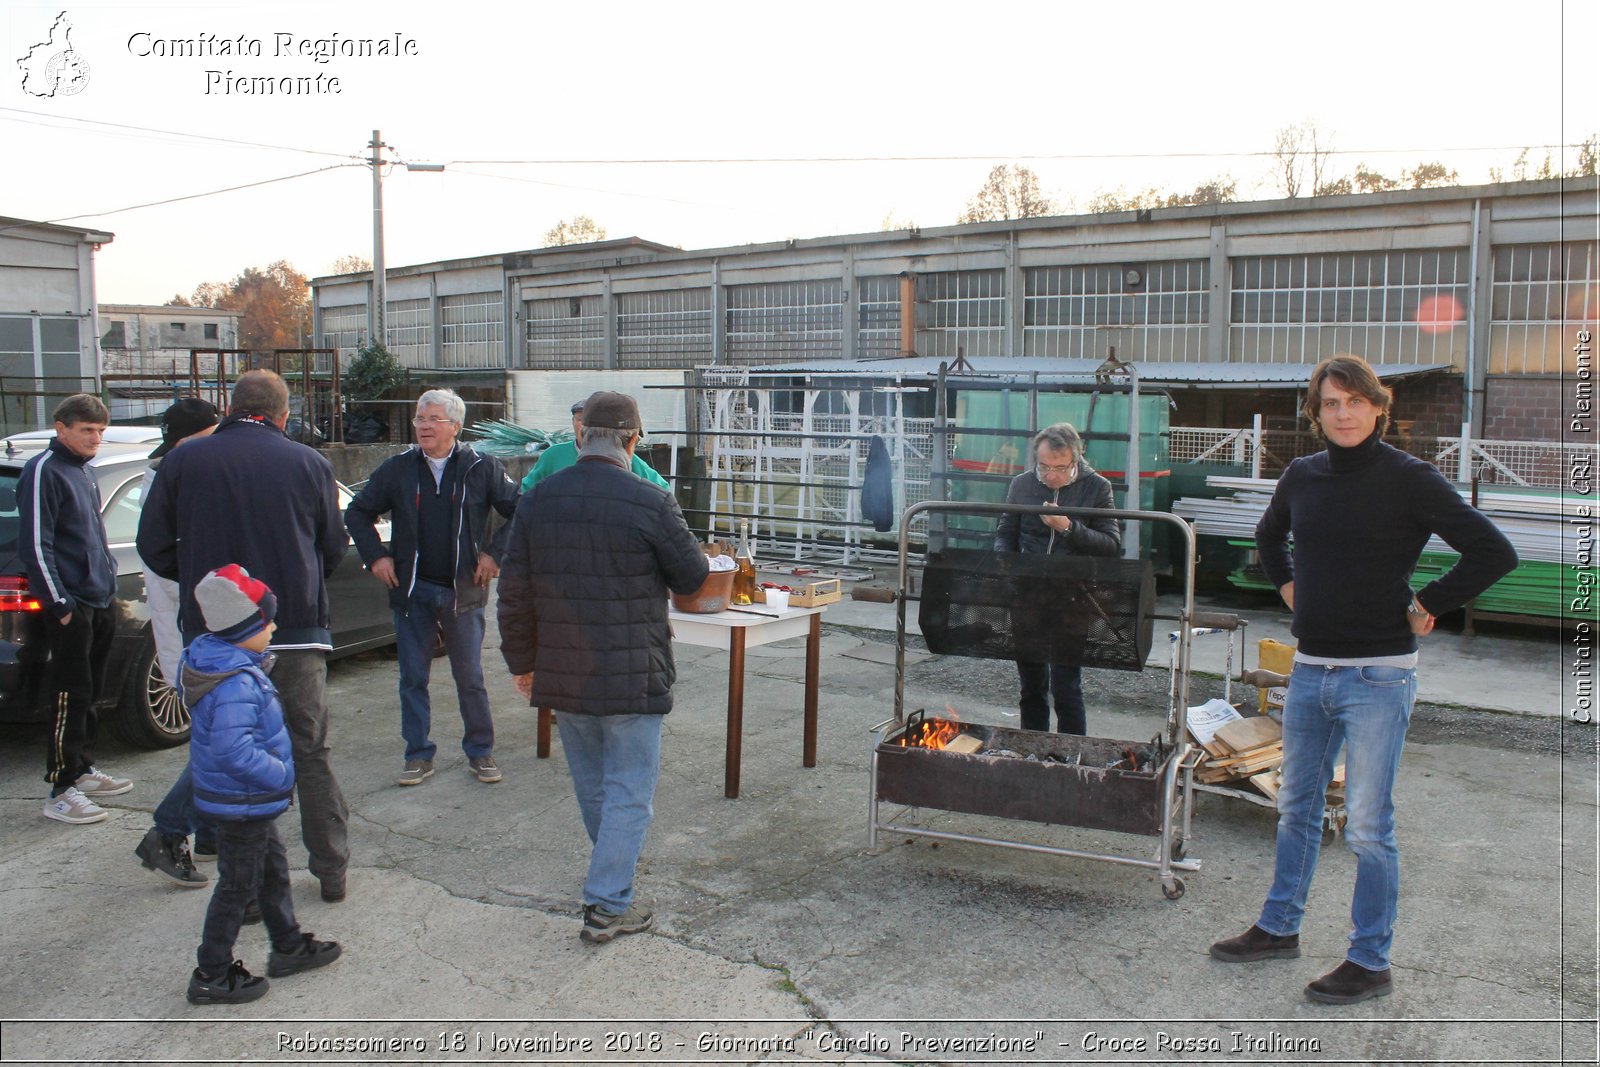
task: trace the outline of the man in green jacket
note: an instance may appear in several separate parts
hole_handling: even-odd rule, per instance
[[[539,459],[520,484],[520,491],[526,492],[543,479],[558,471],[574,465],[577,461],[583,430],[582,415],[587,399],[575,403],[570,410],[574,437],[572,441],[551,445],[542,452]],[[631,469],[634,474],[670,492],[670,484],[636,453],[631,460]]]

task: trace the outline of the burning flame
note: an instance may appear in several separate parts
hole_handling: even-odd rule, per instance
[[[961,733],[960,724],[953,709],[947,705],[946,711],[950,719],[924,719],[907,730],[900,742],[902,747],[920,747],[935,750],[943,749]]]

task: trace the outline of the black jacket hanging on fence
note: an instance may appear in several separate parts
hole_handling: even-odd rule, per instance
[[[894,500],[891,464],[885,443],[880,436],[875,435],[870,440],[869,451],[861,493],[861,511],[864,520],[872,523],[876,532],[888,532],[894,526]]]

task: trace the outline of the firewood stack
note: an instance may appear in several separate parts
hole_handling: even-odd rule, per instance
[[[1278,772],[1283,758],[1281,725],[1271,717],[1263,716],[1250,716],[1228,723],[1217,730],[1213,740],[1203,745],[1206,755],[1196,766],[1195,779],[1203,784],[1221,784],[1247,781],[1270,799],[1275,799],[1278,791]]]

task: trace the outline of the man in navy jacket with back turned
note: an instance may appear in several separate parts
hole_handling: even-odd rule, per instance
[[[289,397],[285,381],[273,371],[255,370],[239,376],[228,416],[211,435],[168,454],[142,510],[136,543],[139,554],[152,571],[180,584],[180,630],[190,642],[207,629],[193,592],[207,573],[235,562],[265,583],[277,594],[277,629],[270,648],[278,658],[273,676],[291,733],[303,838],[325,902],[345,900],[348,862],[348,808],[332,768],[325,694],[327,653],[332,649],[327,582],[348,549],[331,463],[314,450],[285,436]]]

